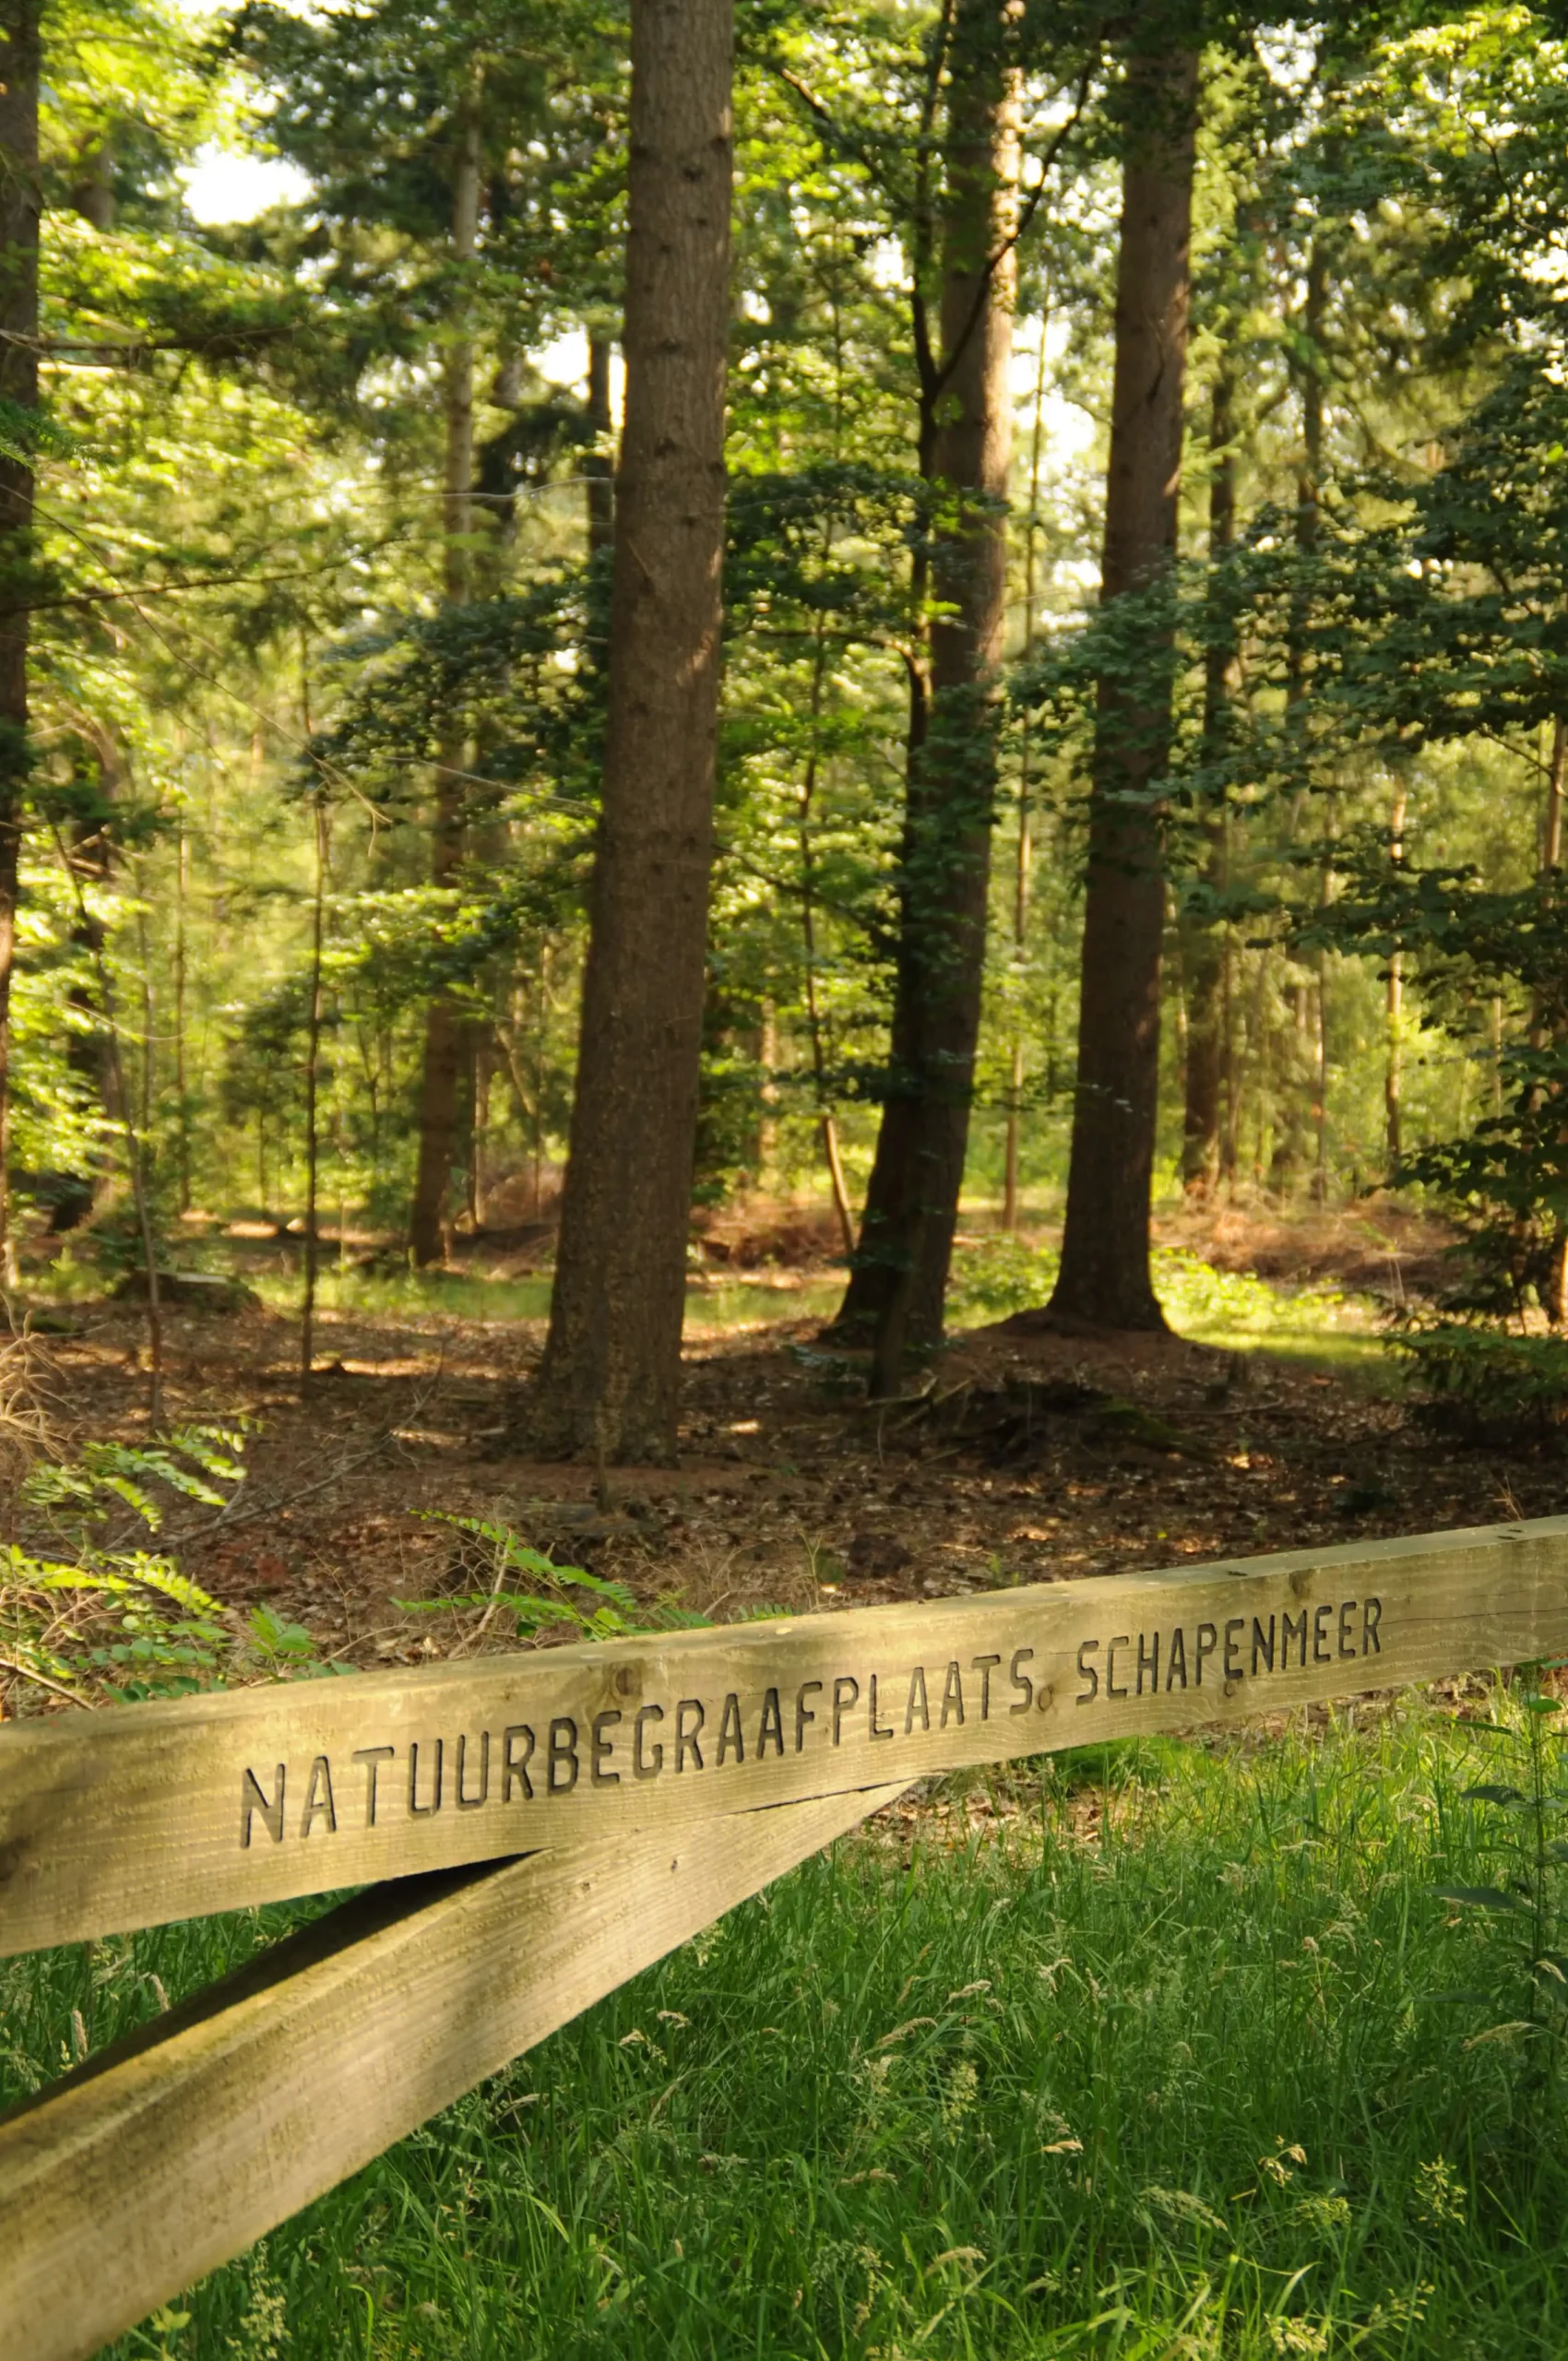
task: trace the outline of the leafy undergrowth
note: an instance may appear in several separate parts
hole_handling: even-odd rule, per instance
[[[1073,2355],[1237,2361],[1357,2354],[1457,2361],[1568,2350],[1562,2237],[1568,2183],[1549,2035],[1531,2036],[1499,1917],[1442,1896],[1495,1874],[1489,1806],[1464,1794],[1496,1767],[1487,1741],[1414,1703],[1372,1726],[1215,1748],[1147,1742],[945,1794],[817,1860],[614,1996],[113,2349],[116,2360],[287,2354],[291,2361],[565,2361],[861,2355],[867,2361],[1018,2361]],[[249,1952],[285,1921],[277,1912],[105,1943],[0,1969],[0,2079],[23,2088]]]
[[[1370,1299],[1322,1282],[1284,1288],[1249,1272],[1224,1271],[1184,1246],[1158,1246],[1151,1256],[1155,1290],[1173,1332],[1206,1345],[1248,1352],[1262,1347],[1282,1358],[1391,1381],[1382,1359],[1377,1309]],[[1054,1244],[1040,1244],[1021,1234],[996,1234],[958,1242],[948,1299],[949,1321],[956,1329],[983,1324],[1048,1302],[1060,1259]]]

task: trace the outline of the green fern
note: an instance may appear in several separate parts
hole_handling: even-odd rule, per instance
[[[535,1639],[549,1628],[567,1628],[588,1641],[605,1641],[653,1631],[703,1627],[706,1618],[667,1600],[645,1609],[628,1585],[574,1565],[560,1565],[529,1543],[510,1526],[476,1516],[436,1511],[423,1513],[427,1521],[444,1524],[489,1546],[493,1577],[489,1587],[428,1599],[393,1601],[401,1611],[413,1614],[452,1613],[478,1609],[488,1618],[499,1610],[512,1617],[517,1637]]]
[[[151,1538],[164,1527],[163,1492],[221,1510],[244,1477],[242,1429],[191,1427],[151,1445],[89,1442],[73,1462],[41,1464],[21,1487],[24,1505],[38,1513],[57,1546],[44,1552],[15,1541],[0,1545],[0,1679],[8,1679],[20,1703],[32,1692],[85,1704],[194,1692],[241,1679],[320,1669],[310,1632],[260,1607],[240,1622],[162,1551],[137,1546],[109,1546],[98,1536],[110,1520],[128,1509]]]

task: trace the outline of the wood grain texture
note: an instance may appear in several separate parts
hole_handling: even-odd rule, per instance
[[[0,2122],[0,2354],[6,2361],[79,2361],[371,2159],[453,2099],[899,1792],[897,1786],[705,1823],[673,1838],[611,1839],[475,1870],[446,1872],[381,1888],[347,1904],[235,1977],[85,2066]]]
[[[1238,1720],[1263,1710],[1568,1651],[1568,1519],[1553,1519],[921,1604],[872,1608],[160,1703],[0,1728],[0,1953],[646,1829],[1130,1734]]]

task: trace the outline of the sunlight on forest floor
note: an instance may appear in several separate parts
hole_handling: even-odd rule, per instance
[[[1267,1352],[1291,1362],[1327,1370],[1361,1386],[1392,1390],[1397,1375],[1382,1347],[1382,1307],[1375,1299],[1320,1286],[1291,1290],[1253,1276],[1222,1272],[1182,1251],[1161,1251],[1156,1257],[1156,1285],[1176,1334],[1222,1350]],[[548,1269],[515,1278],[485,1277],[454,1270],[374,1275],[326,1269],[318,1281],[320,1311],[414,1321],[542,1322],[548,1319],[551,1278]],[[692,1342],[829,1319],[841,1298],[844,1277],[835,1267],[706,1277],[689,1285],[686,1299],[686,1335]],[[950,1316],[954,1333],[977,1328],[1046,1301],[1055,1265],[1054,1251],[999,1237],[957,1248]],[[299,1311],[298,1274],[251,1273],[246,1277],[272,1310],[290,1315]]]
[[[1382,1347],[1384,1306],[1375,1298],[1318,1283],[1297,1288],[1217,1268],[1184,1249],[1159,1249],[1155,1257],[1156,1287],[1175,1334],[1222,1350],[1268,1353],[1288,1361],[1333,1372],[1363,1390],[1394,1391],[1398,1375]],[[317,1311],[328,1326],[337,1315],[412,1323],[543,1323],[549,1317],[552,1275],[548,1266],[510,1276],[452,1269],[382,1272],[341,1271],[327,1258],[318,1278]],[[694,1276],[686,1295],[686,1336],[694,1343],[828,1320],[840,1301],[844,1282],[840,1267],[821,1264]],[[982,1327],[1047,1301],[1057,1264],[1054,1246],[997,1233],[959,1241],[955,1257],[948,1321],[955,1335]],[[220,1266],[243,1277],[271,1311],[291,1318],[298,1315],[303,1287],[297,1263],[224,1257]],[[101,1277],[67,1259],[36,1292],[44,1299],[65,1306],[101,1292]]]

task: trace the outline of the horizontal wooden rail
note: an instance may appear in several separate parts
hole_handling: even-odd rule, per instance
[[[642,1830],[681,1829],[706,1818],[1134,1733],[1237,1720],[1263,1710],[1568,1651],[1568,1519],[1559,1518],[903,1606],[861,1609],[158,1703],[0,1727],[0,1953]]]
[[[485,1869],[443,1872],[383,1887],[343,1906],[250,1967],[75,2071],[0,2122],[0,2352],[10,2361],[79,2361],[362,2165],[456,2097],[899,1792],[897,1786],[711,1822],[673,1838],[605,1839]]]

